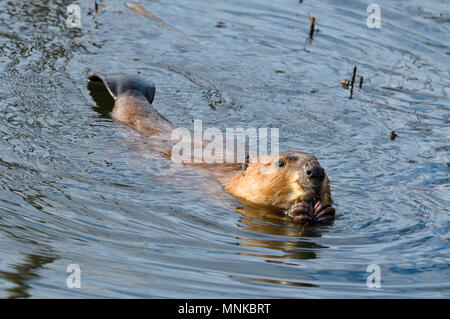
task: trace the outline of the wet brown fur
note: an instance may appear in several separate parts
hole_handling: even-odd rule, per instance
[[[318,163],[317,158],[312,154],[294,151],[287,151],[279,154],[279,156],[267,155],[260,158],[252,158],[244,173],[241,163],[233,164],[220,163],[208,164],[197,164],[193,162],[183,164],[207,170],[214,174],[222,184],[226,192],[244,203],[270,207],[285,210],[300,202],[306,202],[313,204],[317,201],[332,203],[330,188],[330,182],[326,174],[322,183],[317,184],[306,177],[304,173],[306,163]],[[171,133],[174,128],[172,124],[154,109],[141,94],[122,94],[116,100],[112,116],[117,120],[132,127],[142,134],[158,138],[164,142],[157,152],[166,157],[171,158],[171,149],[175,142],[171,140]],[[277,167],[281,159],[287,164],[283,167]]]

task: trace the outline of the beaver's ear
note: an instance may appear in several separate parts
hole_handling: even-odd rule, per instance
[[[247,154],[245,159],[243,163],[242,164],[242,175],[244,176],[249,164],[249,155]]]

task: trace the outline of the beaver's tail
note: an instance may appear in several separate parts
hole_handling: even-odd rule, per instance
[[[155,95],[155,87],[153,83],[148,83],[135,76],[126,75],[122,74],[118,74],[105,76],[97,74],[93,74],[88,77],[89,82],[95,84],[103,84],[103,86],[115,101],[122,95],[127,94],[141,94],[147,99],[150,104],[152,103]]]
[[[173,129],[172,124],[159,113],[151,104],[153,101],[155,93],[155,85],[145,82],[136,76],[120,75],[113,75],[105,76],[94,74],[89,76],[88,88],[90,89],[92,97],[97,104],[95,110],[104,116],[108,117],[112,116],[116,120],[133,128],[139,132],[148,136],[165,135],[169,136]]]

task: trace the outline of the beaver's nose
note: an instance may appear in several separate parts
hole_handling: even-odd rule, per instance
[[[324,170],[320,165],[316,164],[310,164],[306,166],[305,171],[306,175],[310,178],[315,180],[322,181],[325,175]]]

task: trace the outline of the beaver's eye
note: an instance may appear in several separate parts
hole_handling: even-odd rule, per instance
[[[284,167],[286,164],[287,163],[283,160],[279,160],[278,165],[278,167]]]

